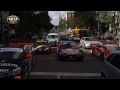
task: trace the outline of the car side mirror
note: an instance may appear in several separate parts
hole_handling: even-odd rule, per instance
[[[26,59],[32,57],[32,54],[27,54],[26,57]]]

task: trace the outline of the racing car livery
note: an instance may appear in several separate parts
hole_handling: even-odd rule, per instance
[[[33,63],[33,55],[31,53],[25,52],[23,48],[17,48],[8,47],[4,48],[0,48],[0,79],[26,79],[28,77],[32,67]]]
[[[58,52],[58,56],[60,60],[69,59],[76,59],[82,61],[84,56],[83,53],[83,51],[79,49],[79,48],[76,43],[72,42],[65,42],[67,43],[64,42],[61,46],[60,44],[57,54]]]
[[[114,42],[110,42],[104,41],[105,42],[100,42],[97,44],[95,44],[93,45],[91,50],[92,54],[96,55],[98,57],[102,60],[103,60],[108,56],[114,51],[119,51],[120,49],[120,47],[116,44]]]
[[[37,40],[35,43],[35,48],[34,53],[37,54],[50,54],[51,52],[51,47],[48,42],[49,41],[43,40]]]

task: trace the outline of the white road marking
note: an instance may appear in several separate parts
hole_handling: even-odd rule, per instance
[[[56,47],[50,47],[53,48],[58,48]]]
[[[71,73],[57,72],[31,72],[30,75],[46,75],[57,76],[58,79],[60,79],[60,76],[101,76],[101,73]]]
[[[54,59],[52,60],[57,59],[59,59],[57,57],[55,58],[39,58],[41,59],[45,59],[43,60],[50,59]],[[97,58],[84,58],[84,60],[88,60],[95,59]]]

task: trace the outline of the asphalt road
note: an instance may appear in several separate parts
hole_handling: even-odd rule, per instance
[[[36,60],[29,77],[29,79],[100,79],[101,68],[102,62],[101,60],[94,56],[90,53],[90,49],[86,49],[80,48],[83,50],[84,54],[84,60],[82,62],[78,61],[59,61],[56,54],[56,48],[54,47],[52,47],[52,53],[49,55],[36,55],[35,58]]]

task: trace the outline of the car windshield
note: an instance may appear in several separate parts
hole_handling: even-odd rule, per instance
[[[94,41],[96,39],[92,38],[85,38],[85,41]]]
[[[74,49],[78,49],[78,48],[76,44],[65,44],[61,45],[62,50],[63,49],[70,48]]]
[[[58,35],[49,35],[48,38],[58,38]]]
[[[21,52],[0,52],[0,60],[23,60],[24,58],[23,57],[23,53]]]
[[[108,45],[106,46],[107,50],[113,50],[111,51],[120,50],[120,46],[119,48],[117,45]]]
[[[74,36],[72,37],[79,38],[78,36]]]

